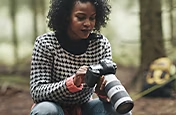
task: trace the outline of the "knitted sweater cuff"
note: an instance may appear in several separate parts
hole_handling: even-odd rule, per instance
[[[73,79],[74,75],[71,77],[67,78],[66,83],[66,85],[69,91],[73,93],[78,91],[82,90],[83,86],[83,84],[82,84],[78,87],[75,85],[74,84]]]

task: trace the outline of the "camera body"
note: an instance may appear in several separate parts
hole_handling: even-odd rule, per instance
[[[102,60],[101,59],[100,64],[94,65],[89,66],[88,71],[87,69],[85,80],[86,78],[86,84],[90,87],[94,87],[95,85],[99,80],[102,75],[113,74],[117,73],[116,72],[116,64],[109,60]]]
[[[88,69],[85,76],[85,80],[86,84],[90,87],[94,87],[98,82],[101,76],[104,75],[104,79],[107,81],[105,85],[105,92],[110,100],[111,103],[115,109],[118,113],[123,114],[127,113],[133,109],[134,104],[132,100],[127,92],[115,75],[116,71],[116,64],[109,60],[105,59],[100,61],[100,64],[88,66],[90,67]]]

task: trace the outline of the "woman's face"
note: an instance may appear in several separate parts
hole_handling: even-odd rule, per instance
[[[70,24],[69,24],[67,32],[70,38],[74,40],[78,40],[83,39],[89,38],[88,37],[90,33],[93,29],[95,25],[96,20],[95,19],[96,15],[96,11],[94,6],[93,4],[89,2],[85,2],[83,3],[79,1],[77,1],[74,6],[72,11],[71,14],[70,21],[69,19]]]

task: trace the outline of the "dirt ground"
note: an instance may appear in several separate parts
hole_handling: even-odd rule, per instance
[[[0,115],[29,115],[30,111],[30,109],[33,103],[31,99],[30,95],[28,91],[24,91],[17,89],[8,88],[8,90],[3,95],[1,92],[0,99]],[[176,104],[176,99],[168,98],[141,98],[135,101],[134,102],[133,115],[176,115],[176,108],[175,110]]]
[[[11,87],[7,87],[4,91],[1,87],[0,94],[0,115],[29,115],[30,111],[30,109],[33,103],[29,93],[29,90],[25,90],[17,88]],[[176,98],[141,98],[134,101],[133,115],[176,115]],[[134,75],[134,71],[132,68],[127,70],[123,68],[122,67],[119,71],[119,75],[122,75],[121,77],[130,76],[131,76],[133,72]],[[122,79],[122,82],[126,81],[127,84],[130,80],[130,78],[128,79]],[[123,75],[122,74],[123,72]]]
[[[32,105],[32,103],[33,103],[29,93],[29,91],[25,91],[17,89],[12,88],[8,88],[6,92],[2,93],[1,92],[0,99],[0,115],[29,115],[30,109]]]

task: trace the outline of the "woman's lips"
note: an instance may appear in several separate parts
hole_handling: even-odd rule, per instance
[[[85,33],[90,33],[92,31],[89,29],[85,29],[87,30],[80,30]]]

